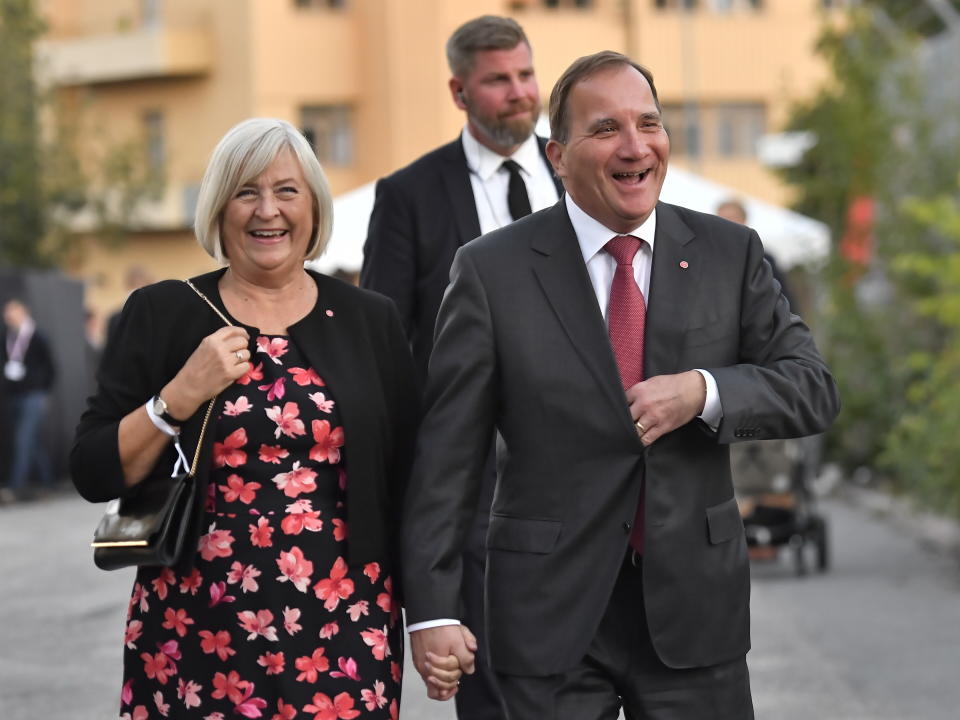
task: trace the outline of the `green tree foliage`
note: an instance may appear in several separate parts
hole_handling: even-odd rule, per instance
[[[44,206],[37,110],[37,96],[33,81],[32,44],[43,30],[42,24],[34,13],[31,0],[0,0],[0,259],[18,265],[43,265],[47,261],[39,247],[45,233]]]
[[[910,199],[903,204],[904,214],[940,240],[938,252],[904,252],[895,259],[894,269],[912,290],[912,310],[936,329],[937,342],[926,348],[917,348],[906,358],[914,373],[908,387],[906,408],[888,434],[882,461],[901,477],[908,479],[907,486],[928,504],[960,517],[960,362],[960,202],[958,192],[928,200]]]
[[[36,88],[32,47],[46,29],[35,11],[34,0],[0,0],[0,263],[18,267],[47,267],[56,265],[72,247],[77,216],[85,214],[84,228],[106,242],[120,242],[137,223],[137,214],[144,201],[159,198],[165,184],[162,171],[147,161],[145,145],[140,138],[115,138],[96,132],[83,106],[65,107],[64,98],[55,88],[42,92]],[[81,162],[77,152],[81,126],[84,130],[85,163]]]

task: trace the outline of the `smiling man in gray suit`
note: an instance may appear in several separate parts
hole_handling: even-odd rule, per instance
[[[794,437],[824,431],[839,411],[839,394],[805,324],[790,312],[775,283],[754,230],[659,201],[670,150],[651,73],[618,53],[605,52],[577,60],[561,77],[551,94],[548,155],[568,194],[555,205],[460,248],[438,318],[417,455],[404,515],[404,567],[407,619],[423,628],[410,635],[415,663],[454,653],[468,666],[471,655],[457,626],[462,546],[478,492],[491,431],[500,430],[499,469],[487,543],[487,601],[490,654],[510,720],[615,719],[622,705],[628,719],[752,719],[753,713],[745,655],[749,648],[749,570],[744,535],[731,483],[728,445],[739,440]]]

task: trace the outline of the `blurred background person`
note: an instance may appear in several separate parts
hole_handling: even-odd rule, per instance
[[[717,216],[742,225],[747,225],[747,212],[744,203],[736,198],[729,198],[718,205],[716,212]],[[774,278],[780,283],[782,293],[788,301],[792,312],[799,314],[799,309],[795,303],[795,297],[790,293],[789,285],[784,275],[780,270],[773,256],[765,251],[764,258],[770,264]]]
[[[395,301],[412,347],[420,382],[425,380],[437,313],[449,276],[450,265],[458,248],[484,233],[490,232],[532,212],[554,205],[562,191],[545,155],[546,140],[533,133],[541,110],[540,93],[533,65],[531,46],[522,28],[514,19],[484,15],[464,23],[450,37],[445,48],[451,73],[448,85],[453,103],[467,115],[459,138],[436,149],[377,183],[361,273],[361,285],[389,296]],[[456,699],[459,720],[493,720],[504,717],[493,673],[487,665],[483,600],[485,542],[495,481],[494,454],[492,450],[464,557],[463,598],[466,624],[475,632],[480,645],[475,674],[463,677]]]
[[[197,473],[200,520],[187,542],[191,551],[174,567],[139,567],[126,626],[121,711],[134,717],[172,706],[176,718],[196,707],[196,717],[291,717],[299,712],[354,717],[397,718],[400,699],[402,632],[395,581],[395,534],[418,415],[415,377],[409,349],[391,301],[304,268],[304,261],[322,254],[332,230],[332,197],[322,168],[303,136],[285,120],[253,119],[238,124],[217,144],[199,190],[195,227],[200,246],[226,267],[192,279],[216,312],[182,281],[166,281],[132,292],[105,350],[97,391],[79,425],[71,463],[74,482],[84,498],[96,502],[135,492],[138,484],[170,472],[177,459],[174,438],[192,458],[209,398],[218,395]]]
[[[9,501],[32,495],[28,482],[33,472],[40,492],[51,490],[55,481],[48,448],[42,440],[42,433],[47,413],[50,390],[54,382],[56,373],[48,341],[37,328],[28,308],[22,300],[15,298],[5,302],[3,313],[3,336],[0,342],[0,362],[3,368],[2,389],[8,412],[8,426],[14,434],[6,487],[0,489],[0,500]]]

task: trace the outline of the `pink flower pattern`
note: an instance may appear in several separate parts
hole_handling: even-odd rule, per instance
[[[223,392],[213,428],[215,434],[204,523],[193,566],[183,575],[170,568],[140,568],[130,600],[124,634],[125,671],[119,718],[143,720],[153,717],[195,717],[200,720],[237,718],[351,720],[358,717],[385,720],[398,718],[401,674],[396,658],[402,638],[398,604],[394,601],[389,568],[378,561],[351,568],[347,563],[346,468],[349,456],[334,393],[288,337],[258,336],[250,346],[259,359],[246,374]]]

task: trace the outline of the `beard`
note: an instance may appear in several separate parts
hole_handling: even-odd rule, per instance
[[[482,115],[475,112],[474,108],[467,104],[467,114],[473,124],[479,128],[497,145],[504,148],[510,148],[521,144],[527,140],[533,132],[540,112],[540,101],[529,104],[529,109],[521,105],[522,114],[505,113],[497,116]],[[513,112],[518,108],[512,108]]]

